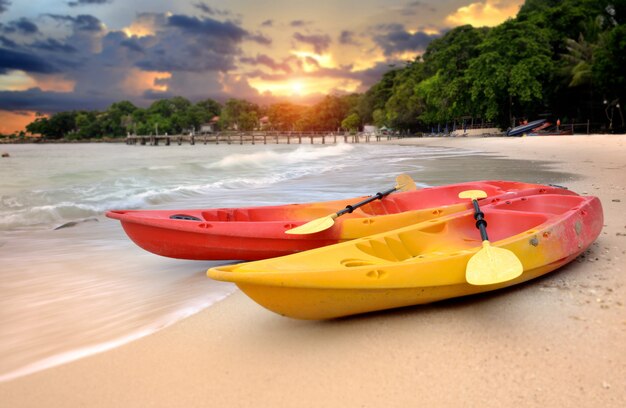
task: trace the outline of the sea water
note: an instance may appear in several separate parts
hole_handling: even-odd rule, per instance
[[[408,173],[419,187],[482,179],[504,179],[548,183],[562,183],[570,176],[550,171],[545,163],[531,163],[486,156],[480,152],[457,149],[377,144],[297,145],[236,145],[128,146],[120,144],[32,144],[3,146],[11,157],[0,159],[0,382],[108,349],[146,335],[210,306],[236,290],[235,285],[209,280],[205,274],[206,269],[221,262],[173,260],[148,253],[134,245],[125,235],[118,221],[104,217],[104,212],[111,209],[164,209],[254,206],[328,200],[371,194],[393,187],[397,174]]]

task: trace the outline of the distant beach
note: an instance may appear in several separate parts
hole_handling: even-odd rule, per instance
[[[411,172],[414,178],[431,185],[471,179],[512,179],[533,182],[557,182],[579,193],[598,196],[602,200],[606,226],[597,241],[579,259],[545,277],[520,286],[479,296],[325,322],[298,321],[278,316],[258,306],[238,291],[208,308],[151,335],[113,349],[0,384],[0,400],[9,407],[56,406],[60,407],[161,406],[441,406],[520,407],[553,406],[626,407],[626,276],[624,264],[626,252],[626,135],[594,135],[504,138],[417,138],[374,143],[366,163],[385,166],[385,175],[363,185],[355,173],[345,180],[313,184],[322,177],[338,177],[340,170],[306,176],[304,185],[297,179],[270,187],[272,195],[287,191],[307,200],[338,195],[367,193],[396,170],[406,169],[421,147],[440,151],[432,170]],[[384,149],[403,147],[393,167]],[[363,150],[343,152],[358,161],[365,159]],[[340,155],[327,161],[341,164]],[[141,148],[141,152],[167,151]],[[253,194],[265,191],[262,185]],[[36,272],[46,273],[44,265]]]

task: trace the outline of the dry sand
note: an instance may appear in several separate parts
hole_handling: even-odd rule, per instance
[[[587,136],[504,138],[456,138],[414,139],[401,142],[429,146],[447,146],[481,150],[519,159],[555,161],[554,168],[583,176],[567,186],[580,193],[600,196],[605,212],[605,229],[584,257],[545,277],[514,288],[480,296],[326,322],[310,322],[287,319],[264,310],[239,292],[216,305],[158,333],[107,352],[0,384],[0,407],[143,407],[147,406],[276,407],[353,407],[460,406],[493,407],[511,406],[590,407],[625,407],[626,403],[626,278],[624,267],[626,251],[626,136]]]

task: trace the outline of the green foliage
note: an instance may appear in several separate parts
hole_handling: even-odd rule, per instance
[[[257,105],[242,99],[230,98],[225,104],[222,110],[220,118],[220,124],[223,129],[252,130],[254,127],[251,123],[253,111],[258,117],[259,108]],[[251,125],[252,129],[248,129]]]
[[[56,139],[65,138],[73,140],[80,140],[107,137],[124,137],[127,133],[150,134],[171,134],[198,129],[201,125],[220,113],[222,106],[211,98],[194,104],[182,97],[173,98],[156,101],[146,109],[139,108],[128,101],[115,102],[104,112],[90,111],[76,111],[55,113],[49,117],[39,116],[33,122],[26,126],[26,130],[32,134],[40,134],[47,139]]]
[[[466,75],[471,87],[472,102],[478,106],[488,120],[498,120],[502,127],[511,123],[512,116],[520,116],[542,101],[542,84],[548,80],[554,68],[549,53],[548,41],[545,32],[527,22],[518,22],[510,20],[490,31],[480,46],[481,54],[470,62]]]
[[[341,127],[350,131],[357,131],[361,124],[361,120],[358,114],[357,113],[353,113],[349,115],[341,122]]]
[[[592,69],[593,82],[597,84],[598,90],[605,97],[609,99],[620,98],[622,105],[626,105],[626,25],[619,25],[613,29],[603,38],[603,42],[596,52]]]

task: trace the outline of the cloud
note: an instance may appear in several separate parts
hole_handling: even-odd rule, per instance
[[[268,19],[261,23],[261,26],[266,27],[272,27],[274,22],[273,21],[272,19]]]
[[[12,3],[8,0],[0,0],[0,14],[3,13],[8,10],[8,9],[11,4]]]
[[[103,4],[110,3],[114,0],[76,0],[78,1],[73,1],[66,3],[71,7],[85,6],[92,5],[98,5]]]
[[[104,26],[99,19],[93,16],[89,15],[80,15],[76,16],[51,14],[45,14],[44,16],[48,17],[56,21],[70,24],[74,30],[79,31],[90,31],[95,32],[104,30]]]
[[[223,22],[207,17],[201,18],[183,15],[170,15],[166,20],[165,26],[158,30],[153,36],[145,37],[135,45],[141,45],[145,55],[135,65],[141,68],[152,71],[186,71],[191,72],[220,71],[224,72],[235,68],[235,57],[241,54],[240,44],[251,36],[247,31],[230,21]],[[255,41],[264,42],[262,38],[251,38]]]
[[[499,24],[510,18],[515,17],[525,0],[513,0],[509,1],[497,0],[484,0],[469,4],[469,5],[458,9],[452,14],[446,17],[446,22],[455,26],[469,24],[476,26],[494,26]]]
[[[0,110],[17,111],[26,111],[57,112],[74,110],[78,109],[93,110],[101,109],[119,100],[119,96],[113,95],[104,96],[102,95],[92,95],[88,98],[80,94],[65,92],[45,92],[38,88],[34,88],[24,91],[0,91]]]
[[[312,23],[313,22],[302,20],[294,20],[290,22],[290,26],[293,27],[303,27],[308,25]]]
[[[255,34],[248,34],[246,37],[247,39],[258,43],[258,44],[265,45],[271,45],[273,40],[269,37],[261,33],[257,33]]]
[[[38,26],[31,21],[25,18],[21,18],[18,20],[9,22],[6,26],[0,25],[0,30],[6,34],[19,33],[25,35],[30,35],[35,34],[39,32]]]
[[[0,44],[5,47],[12,48],[16,48],[18,47],[17,43],[10,39],[4,36],[0,35]]]
[[[194,16],[160,13],[142,13],[137,15],[133,23],[147,24],[147,29],[136,35],[134,31],[109,31],[96,17],[84,15],[79,16],[48,14],[43,16],[71,29],[65,37],[58,34],[54,37],[37,39],[29,44],[17,44],[11,39],[0,35],[0,75],[19,70],[32,79],[32,85],[0,92],[0,109],[49,112],[78,109],[103,109],[118,100],[128,99],[140,105],[148,103],[155,98],[183,95],[188,98],[227,97],[226,87],[258,98],[258,93],[244,79],[228,73],[237,68],[237,60],[242,54],[241,45],[248,40],[267,45],[272,40],[259,33],[251,33],[232,21],[219,21],[207,16]],[[290,66],[287,60],[280,62],[260,53],[253,63],[288,70]],[[44,83],[64,81],[68,87],[44,87]]]
[[[429,34],[419,31],[412,33],[406,30],[404,26],[400,24],[390,24],[376,27],[382,32],[374,35],[373,39],[376,44],[383,49],[384,55],[388,57],[400,53],[408,51],[423,51],[433,39],[440,37],[440,34]]]
[[[306,35],[296,32],[293,36],[294,39],[300,42],[308,44],[313,46],[316,53],[321,54],[328,49],[331,43],[331,38],[327,35]]]
[[[355,33],[351,31],[343,30],[340,34],[339,39],[339,43],[345,45],[360,45],[360,44],[355,38]]]
[[[140,42],[132,38],[128,39],[125,39],[119,42],[120,46],[125,47],[131,50],[140,53],[146,52],[140,43]]]
[[[215,38],[219,38],[234,41],[240,41],[248,34],[246,30],[229,21],[223,22],[209,18],[200,18],[183,15],[173,15],[168,18],[168,23],[171,27],[175,27],[193,35],[209,36]]]
[[[289,58],[280,63],[277,62],[272,58],[264,54],[259,54],[254,58],[244,57],[239,59],[241,62],[252,65],[262,65],[267,67],[275,71],[282,71],[286,73],[291,73],[293,70],[289,63],[294,58]]]
[[[5,74],[12,70],[21,70],[25,72],[43,73],[47,74],[59,72],[58,68],[52,65],[46,60],[34,54],[0,48],[0,75]]]
[[[31,47],[42,50],[58,53],[58,52],[65,53],[74,53],[78,51],[75,47],[69,44],[63,43],[53,38],[49,38],[43,41],[37,41],[32,44],[31,43]]]
[[[200,3],[195,3],[194,6],[195,7],[200,10],[209,15],[216,16],[214,15],[221,16],[230,16],[231,12],[227,10],[224,10],[218,9],[207,4],[203,2],[198,2]]]

